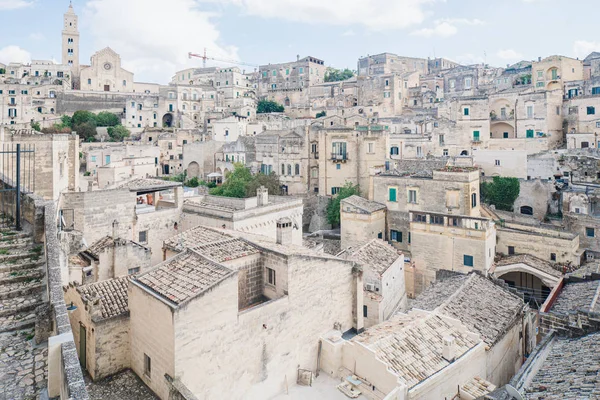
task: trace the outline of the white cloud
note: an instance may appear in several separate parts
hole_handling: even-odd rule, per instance
[[[242,8],[247,14],[267,18],[275,18],[315,24],[344,25],[361,25],[376,31],[404,28],[422,23],[426,18],[427,14],[425,7],[437,0],[220,0],[219,4],[226,1]]]
[[[355,36],[355,32],[352,30],[348,30],[344,32],[343,31],[342,36],[347,37],[351,36]]]
[[[579,40],[574,42],[573,47],[573,51],[576,57],[585,58],[591,53],[595,51],[600,51],[600,42],[590,41]]]
[[[134,72],[136,81],[152,81],[164,83],[170,80],[177,70],[202,65],[202,59],[188,59],[188,52],[202,53],[206,47],[208,56],[224,59],[237,59],[237,48],[220,44],[220,34],[212,19],[214,14],[200,10],[195,0],[169,0],[167,7],[161,0],[89,0],[83,14],[83,21],[88,27],[93,36],[96,51],[108,46],[120,54],[124,68]]]
[[[451,18],[435,19],[433,28],[421,28],[410,33],[414,36],[431,37],[435,36],[442,37],[447,37],[455,35],[458,31],[457,25],[467,25],[471,26],[480,25],[484,25],[484,21],[477,19]]]
[[[512,61],[517,61],[523,58],[523,55],[513,49],[501,49],[503,50],[499,50],[496,54],[497,57],[503,60]]]
[[[27,51],[17,46],[13,45],[9,45],[0,49],[0,63],[7,64],[11,62],[30,63],[31,61],[31,54]]]
[[[441,22],[443,23],[438,24],[433,28],[425,28],[421,29],[411,32],[411,35],[415,36],[432,37],[432,36],[447,37],[454,35],[458,32],[458,28],[452,24],[445,22]]]
[[[34,1],[18,0],[0,0],[0,10],[13,10],[22,8],[31,7],[34,3]]]

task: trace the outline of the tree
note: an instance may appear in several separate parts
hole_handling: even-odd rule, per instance
[[[269,194],[276,195],[282,194],[279,182],[279,177],[273,173],[266,175],[261,173],[256,175],[252,175],[251,170],[240,163],[235,163],[234,170],[226,176],[226,181],[220,186],[212,188],[209,193],[212,195],[228,197],[244,198],[256,196],[256,190],[261,186],[265,186],[268,190]]]
[[[83,110],[79,110],[74,113],[72,118],[71,121],[71,126],[74,130],[76,125],[80,125],[86,123],[93,123],[95,129],[96,125],[97,126],[96,122],[96,118],[95,114],[89,111]]]
[[[251,197],[256,196],[258,187],[264,186],[268,191],[269,195],[281,195],[281,186],[279,176],[272,172],[271,174],[266,174],[260,173],[254,176],[252,180],[248,184],[246,188],[246,197]]]
[[[325,73],[325,79],[324,77],[325,82],[330,82],[341,81],[346,80],[354,76],[354,72],[346,68],[342,70],[337,69],[328,67]]]
[[[515,201],[518,197],[520,192],[520,184],[518,178],[508,177],[502,177],[494,176],[492,182],[481,182],[480,187],[481,201],[486,203],[495,205],[498,210],[513,211],[513,206]]]
[[[71,133],[72,129],[68,126],[62,126],[62,124],[54,124],[53,126],[46,128],[42,128],[40,132],[48,134],[65,133]]]
[[[59,124],[63,127],[72,127],[73,123],[72,117],[71,117],[67,115],[63,115],[62,117],[61,115],[61,124]]]
[[[280,112],[284,112],[284,107],[276,102],[275,101],[267,100],[261,100],[258,102],[257,109],[257,113],[267,113]]]
[[[316,114],[316,118],[318,118],[325,117],[326,115],[326,111],[322,111]]]
[[[120,121],[118,116],[112,113],[103,111],[103,112],[98,113],[96,116],[96,123],[98,127],[109,127],[116,126],[120,124]]]
[[[0,68],[0,75],[2,75],[6,73],[5,69],[4,68]]]
[[[90,142],[95,141],[96,133],[97,135],[95,121],[91,121],[89,122],[85,122],[74,126],[73,129],[83,141]]]
[[[130,132],[126,127],[121,125],[116,125],[118,126],[111,126],[107,128],[107,132],[109,136],[113,142],[121,142],[126,138],[130,136]]]
[[[31,121],[31,128],[36,131],[41,132],[41,127],[39,123],[40,122]]]
[[[347,182],[340,190],[336,197],[330,199],[329,203],[326,210],[328,222],[333,225],[338,225],[340,222],[340,202],[344,199],[353,195],[360,195],[360,190],[358,185],[354,185],[350,182]]]

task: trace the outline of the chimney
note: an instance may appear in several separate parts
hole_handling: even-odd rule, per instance
[[[119,224],[117,220],[114,220],[112,224],[112,237],[115,241],[118,237],[117,233],[118,231],[118,224]]]
[[[291,219],[286,217],[279,219],[276,223],[277,228],[276,237],[277,243],[286,246],[292,244],[292,237],[293,225]]]
[[[268,204],[268,189],[263,186],[260,186],[257,190],[257,205],[258,207],[265,206]]]
[[[297,58],[297,60],[298,62],[300,57],[298,53]]]
[[[455,360],[455,338],[452,336],[447,336],[443,338],[443,346],[442,355],[445,360],[451,363]]]
[[[538,62],[541,62],[542,58],[540,57],[538,57]]]

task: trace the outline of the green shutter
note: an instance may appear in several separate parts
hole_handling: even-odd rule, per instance
[[[473,140],[475,141],[479,141],[480,139],[480,132],[478,131],[473,131]]]
[[[534,130],[530,129],[529,128],[526,132],[526,137],[529,138],[533,138],[534,136]]]
[[[392,202],[396,202],[397,200],[397,193],[396,188],[389,188],[389,201]]]

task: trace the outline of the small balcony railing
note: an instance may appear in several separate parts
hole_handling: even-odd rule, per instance
[[[348,159],[348,155],[347,153],[339,154],[335,153],[331,153],[331,160],[335,162],[346,162]]]

